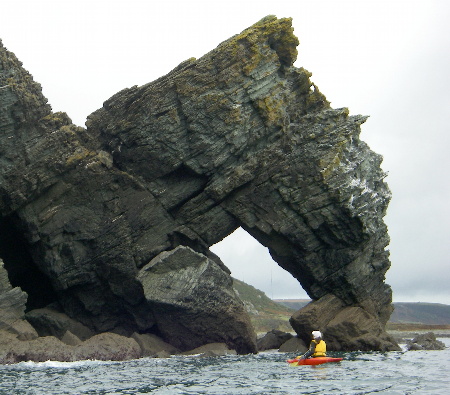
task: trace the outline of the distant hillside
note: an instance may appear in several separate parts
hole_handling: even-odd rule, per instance
[[[250,317],[256,332],[259,333],[267,332],[273,329],[276,329],[288,332],[293,331],[289,323],[289,319],[295,310],[285,306],[272,300],[261,291],[237,279],[233,279],[233,286],[243,302]]]
[[[311,300],[309,299],[274,299],[273,301],[277,303],[279,303],[295,311],[296,311],[307,305]]]
[[[294,312],[300,309],[311,301],[307,299],[278,299],[272,300],[261,291],[237,279],[233,279],[234,283],[234,287],[246,307],[256,331],[260,333],[269,331],[275,329],[291,332],[292,329],[289,323],[289,319]],[[433,303],[416,303],[396,302],[389,323],[396,324],[446,325],[450,325],[450,306],[448,305]]]
[[[418,303],[396,302],[394,304],[394,311],[391,316],[389,322],[394,323],[410,323],[432,325],[450,325],[450,306],[448,305],[433,303]],[[293,299],[291,300],[273,300],[276,302],[293,309],[294,310],[298,310],[305,306],[311,300],[297,300]]]
[[[450,325],[450,306],[448,305],[433,303],[414,303],[396,302],[394,305],[394,311],[389,322],[396,323],[415,323],[433,325]]]

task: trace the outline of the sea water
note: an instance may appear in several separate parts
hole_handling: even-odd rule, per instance
[[[32,363],[28,362],[0,366],[0,394],[215,394],[400,394],[439,394],[450,393],[450,348],[438,351],[369,352],[328,353],[332,356],[340,356],[344,358],[343,362],[312,366],[291,367],[285,362],[296,355],[274,352],[264,352],[254,355],[213,357],[179,356],[164,359],[146,358],[123,362],[82,361],[69,363],[55,362]],[[449,347],[450,339],[440,339]]]

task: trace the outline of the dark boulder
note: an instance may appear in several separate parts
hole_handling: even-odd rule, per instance
[[[61,338],[60,340],[65,344],[73,346],[76,346],[82,343],[82,342],[80,339],[80,338],[73,334],[68,330],[67,330]]]
[[[321,330],[328,349],[335,351],[347,351],[358,350],[367,351],[371,350],[386,351],[397,351],[401,350],[393,338],[386,332],[384,327],[375,315],[368,312],[371,310],[358,306],[347,306],[338,298],[330,294],[316,301],[311,302],[292,316],[290,321],[292,326],[302,340],[308,345],[311,340],[311,332],[314,330]]]
[[[317,304],[329,295],[342,303],[335,312],[344,318],[320,320],[320,326],[340,348],[392,349],[383,330],[391,312],[391,288],[383,282],[389,263],[387,228],[383,220],[391,195],[380,166],[383,159],[359,139],[360,127],[368,117],[349,114],[348,108],[333,109],[303,67],[294,67],[298,43],[289,20],[269,16],[223,43],[200,59],[189,59],[164,76],[145,85],[126,88],[104,102],[103,107],[87,117],[86,129],[73,125],[66,113],[53,113],[39,87],[15,56],[0,45],[0,252],[13,287],[19,287],[28,294],[27,310],[41,309],[57,301],[63,313],[97,333],[108,331],[129,335],[135,332],[161,334],[164,341],[173,341],[183,349],[196,347],[201,341],[222,341],[242,352],[252,351],[256,344],[240,311],[227,311],[229,300],[191,300],[195,311],[204,301],[203,318],[211,307],[214,318],[189,322],[189,306],[185,300],[171,301],[165,314],[164,301],[151,298],[138,277],[142,268],[155,258],[184,246],[215,262],[214,271],[218,276],[215,293],[227,295],[229,284],[222,279],[227,270],[208,248],[241,227],[267,248],[275,261],[294,276]],[[344,322],[354,328],[355,337],[341,336],[331,330]],[[193,292],[193,297],[209,297],[209,293]],[[215,314],[226,311],[227,322]],[[294,326],[301,337],[304,325]],[[188,330],[182,335],[181,327],[188,322]],[[174,313],[184,313],[179,321]],[[370,326],[362,317],[370,317]]]
[[[180,246],[172,251],[164,252],[155,257],[150,263],[141,269],[137,277],[143,287],[145,297],[152,309],[159,330],[163,337],[171,344],[184,351],[210,343],[224,343],[241,353],[251,353],[256,351],[256,336],[243,304],[234,290],[231,277],[218,265],[206,256],[194,251],[188,247]]]
[[[171,355],[178,354],[181,352],[180,350],[168,343],[164,341],[159,337],[153,334],[143,334],[133,333],[132,337],[139,345],[141,349],[141,353],[143,357],[167,357]]]
[[[142,356],[141,349],[138,344],[134,339],[126,337],[113,333],[103,333],[94,336],[74,347],[74,355],[73,360],[84,360],[88,359],[121,361],[126,360],[139,358]]]
[[[94,334],[91,330],[76,320],[72,319],[62,312],[49,306],[45,308],[32,310],[24,315],[25,317],[37,331],[40,336],[54,336],[61,339],[68,331],[83,341],[93,336]]]
[[[262,337],[257,340],[257,345],[258,351],[261,351],[273,349],[278,349],[287,341],[294,337],[292,334],[277,330],[274,329],[268,332]]]
[[[228,355],[236,355],[236,351],[234,349],[230,349],[225,343],[209,343],[194,349],[186,351],[181,354],[186,355],[190,355],[200,357],[214,357]]]
[[[303,340],[296,336],[295,336],[283,343],[280,347],[278,351],[281,352],[290,352],[288,353],[294,352],[298,354],[302,354],[306,352],[309,346],[309,342],[307,346]]]

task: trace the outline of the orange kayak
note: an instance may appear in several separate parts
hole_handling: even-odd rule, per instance
[[[315,357],[317,358],[299,359],[291,359],[286,361],[292,366],[307,365],[317,365],[325,363],[335,362],[339,362],[343,360],[343,358],[322,357]]]

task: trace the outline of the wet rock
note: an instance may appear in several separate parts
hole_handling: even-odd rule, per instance
[[[199,347],[192,350],[186,351],[181,354],[186,355],[195,355],[201,357],[212,357],[228,355],[236,355],[236,351],[234,349],[230,349],[225,343],[210,343]]]
[[[94,336],[86,341],[75,345],[67,344],[53,336],[39,337],[33,340],[21,341],[17,339],[14,335],[7,333],[0,333],[0,363],[5,364],[17,363],[24,361],[44,362],[49,360],[70,362],[71,361],[94,359],[99,360],[128,360],[141,357],[141,349],[135,340],[112,333],[105,333]]]
[[[261,338],[257,339],[257,345],[258,351],[262,351],[272,349],[280,349],[281,345],[293,337],[293,335],[279,330],[274,329],[268,332]]]
[[[181,352],[180,350],[170,344],[165,342],[159,337],[155,335],[151,334],[141,334],[133,333],[132,337],[139,345],[141,349],[141,353],[143,357],[156,357],[160,358],[163,357],[167,357],[171,355],[178,354]]]
[[[65,344],[55,337],[51,336],[41,337],[31,340],[20,341],[20,340],[10,334],[0,334],[0,363],[5,364],[17,363],[25,361],[44,362],[49,360],[62,361],[74,361],[74,348]]]
[[[93,336],[74,348],[74,360],[84,360],[88,359],[121,361],[139,358],[141,357],[141,349],[138,344],[134,339],[126,337],[113,333],[104,333]]]
[[[86,340],[96,334],[79,322],[69,317],[65,314],[52,307],[47,307],[45,308],[32,310],[25,315],[27,321],[31,323],[40,336],[54,336],[60,339],[69,331],[73,335],[82,340]]]
[[[328,349],[335,351],[345,351],[358,350],[367,351],[371,350],[386,351],[400,351],[401,349],[393,338],[385,330],[376,316],[369,313],[368,310],[358,306],[347,306],[339,299],[332,295],[328,295],[318,300],[310,303],[292,316],[290,321],[292,326],[302,340],[309,345],[312,330],[321,330]]]
[[[406,349],[410,351],[419,350],[442,350],[446,348],[445,344],[441,341],[437,340],[435,334],[432,332],[427,332],[427,333],[419,335],[412,339],[406,342]]]
[[[295,336],[283,343],[280,347],[278,351],[281,352],[295,352],[299,354],[302,354],[306,352],[308,348],[309,344],[309,341],[308,343],[308,347],[303,340]]]
[[[73,346],[76,346],[82,343],[82,342],[79,337],[78,337],[69,331],[67,330],[61,338],[60,340],[65,344]]]

